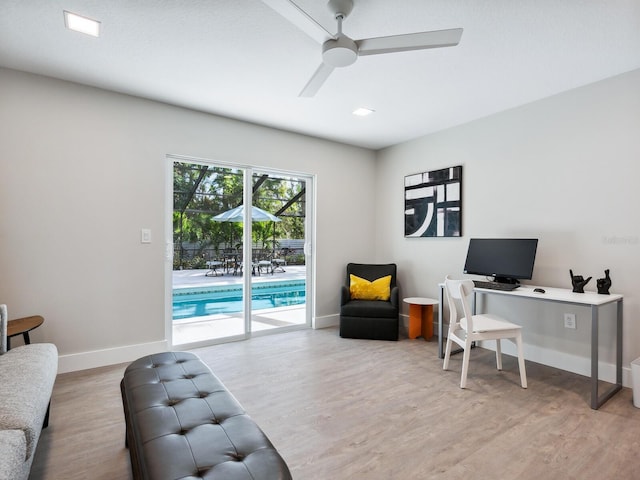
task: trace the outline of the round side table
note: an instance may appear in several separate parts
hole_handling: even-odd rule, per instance
[[[23,335],[24,343],[26,344],[30,344],[29,332],[34,329],[40,326],[44,321],[43,317],[38,315],[27,317],[7,321],[7,350],[11,349],[11,337]]]
[[[409,297],[402,300],[409,305],[409,319],[408,338],[414,339],[421,335],[425,340],[430,340],[433,335],[433,306],[439,303],[437,299],[421,297]]]

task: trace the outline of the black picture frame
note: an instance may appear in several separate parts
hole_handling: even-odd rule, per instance
[[[462,237],[462,165],[408,175],[404,178],[405,233],[405,237]]]

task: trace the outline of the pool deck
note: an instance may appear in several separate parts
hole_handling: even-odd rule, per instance
[[[211,270],[199,269],[197,270],[175,270],[172,272],[173,278],[173,288],[182,288],[198,286],[212,286],[223,285],[242,284],[243,280],[243,276],[226,273],[222,275],[212,276],[204,275]],[[272,274],[266,273],[259,275],[252,275],[252,282],[265,282],[277,280],[305,280],[306,276],[306,266],[302,265],[284,266],[284,272],[278,270]]]

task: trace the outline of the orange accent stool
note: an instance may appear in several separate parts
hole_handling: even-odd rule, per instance
[[[433,337],[433,305],[438,304],[438,300],[429,298],[417,297],[409,297],[402,300],[409,305],[409,316],[408,335],[409,339],[414,339],[421,335],[427,341]]]

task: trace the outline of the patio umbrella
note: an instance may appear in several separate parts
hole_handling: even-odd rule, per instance
[[[232,209],[212,217],[214,221],[225,222],[244,222],[244,205],[241,205]],[[282,220],[274,215],[264,210],[252,205],[251,216],[253,222],[261,222],[268,221],[279,222]],[[233,244],[233,234],[231,240],[231,244]]]
[[[213,217],[213,220],[223,222],[243,222],[244,218],[244,205],[241,205],[232,209],[217,215]],[[257,222],[269,221],[280,222],[281,219],[270,213],[252,205],[251,215],[252,221]]]

